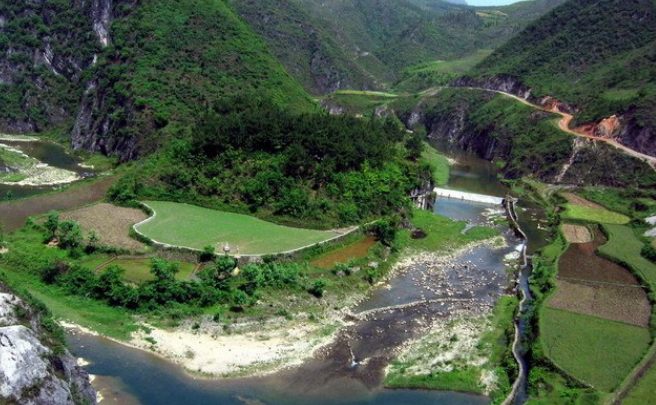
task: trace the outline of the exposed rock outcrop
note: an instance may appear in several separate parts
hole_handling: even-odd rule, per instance
[[[7,404],[36,405],[96,405],[96,391],[91,387],[88,373],[76,364],[76,360],[67,350],[62,349],[43,326],[41,315],[22,300],[10,292],[0,283],[0,403]]]
[[[498,75],[494,75],[481,77],[477,78],[468,76],[461,77],[453,81],[451,85],[455,87],[465,87],[485,89],[489,90],[506,92],[528,100],[531,96],[531,89],[527,86],[521,83],[517,77],[511,75],[502,74]]]

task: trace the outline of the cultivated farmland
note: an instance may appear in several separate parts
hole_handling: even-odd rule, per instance
[[[341,233],[287,227],[263,221],[253,217],[245,215],[223,212],[186,204],[167,202],[149,201],[145,203],[156,212],[156,217],[150,221],[136,226],[137,230],[152,239],[162,243],[190,248],[201,249],[208,245],[216,247],[219,253],[226,243],[230,245],[232,254],[272,254],[292,250],[321,242],[339,236]]]
[[[639,361],[647,349],[650,342],[650,335],[647,328],[640,327],[557,309],[543,308],[540,319],[542,345],[545,352],[558,366],[575,377],[605,392],[610,392],[617,387]]]
[[[94,205],[81,208],[63,213],[60,218],[67,220],[73,220],[77,221],[85,232],[95,231],[99,239],[101,245],[118,247],[133,250],[140,250],[144,248],[144,245],[129,236],[129,227],[147,218],[147,215],[140,210],[136,209],[119,207],[105,203],[100,203]]]
[[[558,290],[554,297],[549,300],[549,307],[566,310],[639,326],[648,327],[651,313],[651,306],[647,294],[641,286],[619,285],[611,285],[596,283],[590,283],[572,282],[560,279],[557,282]]]

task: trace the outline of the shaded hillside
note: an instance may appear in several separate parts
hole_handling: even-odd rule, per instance
[[[578,108],[578,123],[596,121],[614,114],[620,115],[621,125],[614,129],[611,135],[628,145],[649,154],[656,153],[654,129],[656,125],[656,3],[649,0],[618,1],[606,0],[572,0],[565,5],[557,8],[529,26],[519,35],[500,48],[474,70],[476,76],[503,74],[515,76],[523,84],[531,88],[533,97],[550,95]]]
[[[53,0],[40,3],[24,1],[21,7],[23,14],[1,13],[5,19],[2,38],[21,37],[24,50],[18,58],[7,43],[10,39],[0,40],[5,46],[5,52],[0,55],[0,65],[7,71],[22,71],[22,81],[16,79],[5,86],[2,96],[6,102],[0,110],[0,130],[11,132],[41,131],[59,127],[71,135],[73,147],[120,155],[124,161],[154,149],[168,135],[185,130],[205,106],[220,97],[237,93],[252,92],[273,100],[278,105],[304,111],[314,108],[308,96],[269,52],[266,44],[221,0],[154,0],[146,2],[94,0],[91,4],[74,0]],[[40,68],[32,69],[43,53],[53,61],[70,60],[73,73],[67,76],[42,63]],[[43,92],[49,96],[41,97],[39,92],[30,92],[30,82],[38,85],[41,81],[54,83]],[[36,103],[42,104],[40,111],[56,111],[42,118],[33,112]],[[63,41],[56,40],[51,33],[69,32]],[[42,18],[37,19],[31,9],[38,10]],[[11,121],[19,121],[30,125],[14,125]]]
[[[309,91],[315,94],[323,94],[343,88],[363,89],[381,87],[379,80],[389,80],[387,68],[373,57],[357,55],[357,50],[351,43],[340,43],[336,37],[299,4],[293,0],[232,0],[233,4],[240,14],[262,37],[267,39],[272,51],[285,65],[288,71]]]

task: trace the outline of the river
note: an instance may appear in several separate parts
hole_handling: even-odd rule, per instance
[[[378,289],[354,310],[358,321],[340,331],[335,341],[300,367],[261,378],[218,380],[194,378],[175,365],[151,354],[124,346],[105,339],[76,332],[69,332],[69,343],[74,353],[89,362],[88,371],[96,377],[94,384],[104,398],[103,404],[167,405],[208,404],[314,404],[319,405],[348,404],[481,405],[490,403],[487,397],[446,391],[387,389],[382,387],[383,369],[394,358],[393,349],[420,335],[424,324],[448,319],[452,314],[467,308],[491,308],[498,297],[506,292],[510,283],[504,256],[519,248],[520,242],[508,231],[503,235],[510,246],[503,248],[479,246],[465,252],[451,261],[439,264],[439,272],[432,268],[432,263],[415,263],[392,279],[388,288]],[[450,187],[503,197],[509,190],[498,180],[495,166],[472,155],[436,144],[437,148],[458,161],[451,172]],[[488,211],[499,208],[470,202],[439,199],[434,208],[436,213],[468,222],[473,225],[486,223]],[[536,247],[547,236],[538,229],[540,214],[539,209],[522,213],[522,225]]]

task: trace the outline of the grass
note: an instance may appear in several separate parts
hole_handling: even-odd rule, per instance
[[[399,246],[418,250],[431,251],[439,250],[442,251],[453,249],[468,243],[488,239],[496,236],[500,234],[496,229],[485,227],[475,227],[463,234],[462,231],[467,224],[463,221],[457,221],[423,210],[414,210],[412,221],[413,225],[423,230],[428,235],[422,239],[411,239],[409,231],[404,231],[399,234]]]
[[[448,183],[450,170],[449,167],[449,163],[448,159],[427,143],[424,143],[424,150],[421,157],[430,164],[432,168],[432,174],[436,185],[443,186]]]
[[[386,380],[386,386],[392,388],[415,388],[466,392],[482,394],[482,389],[480,385],[480,370],[472,367],[456,370],[452,372],[439,372],[423,375],[406,375],[399,373],[395,373]]]
[[[564,219],[577,220],[579,221],[610,224],[625,224],[629,222],[630,218],[622,214],[621,214],[607,210],[580,206],[576,206],[571,204],[564,204],[565,210],[560,216]]]
[[[267,222],[245,215],[222,212],[191,205],[167,202],[146,201],[147,205],[156,211],[156,218],[144,224],[138,226],[138,230],[147,236],[159,242],[197,249],[201,249],[209,245],[216,247],[220,251],[226,243],[230,243],[232,254],[271,254],[295,249],[324,241],[338,235],[338,233],[287,227]]]
[[[648,329],[576,313],[548,308],[543,308],[540,319],[541,341],[545,354],[551,358],[555,364],[574,377],[602,391],[609,392],[618,386],[640,360],[650,344],[650,335]]]
[[[130,339],[130,334],[138,329],[130,313],[123,309],[109,306],[101,302],[78,296],[71,296],[67,295],[56,287],[47,285],[39,281],[33,276],[19,272],[11,271],[5,268],[0,268],[4,273],[12,286],[18,286],[22,289],[26,290],[37,299],[45,304],[51,311],[55,318],[67,321],[95,331],[105,336],[126,341]]]
[[[598,249],[604,255],[626,264],[633,268],[642,278],[652,286],[652,290],[656,289],[656,265],[648,260],[641,256],[641,250],[644,245],[636,236],[632,228],[626,226],[605,224],[604,227],[609,237],[609,241]]]

